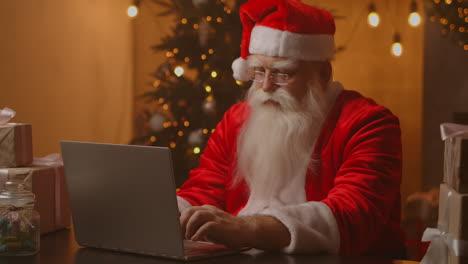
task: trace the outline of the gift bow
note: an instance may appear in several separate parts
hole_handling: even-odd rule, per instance
[[[442,141],[443,140],[444,140],[455,137],[460,137],[468,139],[468,125],[463,125],[452,123],[443,123],[440,125]]]
[[[5,107],[4,109],[0,109],[0,125],[2,125],[6,123],[12,118],[15,116],[16,112],[13,110],[9,108]]]
[[[458,257],[463,256],[468,256],[468,241],[464,240],[454,239],[452,235],[446,232],[448,230],[449,208],[450,202],[453,195],[452,191],[449,190],[447,194],[447,198],[445,201],[444,211],[442,213],[438,224],[438,228],[428,228],[424,231],[421,242],[431,242],[426,254],[420,263],[423,264],[448,264],[448,250],[450,250],[453,255]]]

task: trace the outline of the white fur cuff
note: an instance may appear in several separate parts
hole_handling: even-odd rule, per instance
[[[177,197],[177,201],[179,212],[181,212],[188,208],[192,206],[190,202],[189,202],[183,198],[179,196],[175,196]]]
[[[334,216],[331,210],[326,204],[319,202],[309,202],[301,204],[270,209],[266,209],[258,214],[263,215],[268,215],[276,218],[286,226],[290,232],[291,236],[291,241],[289,245],[282,250],[287,253],[308,253],[316,254],[321,253],[338,254],[340,246],[340,233]]]

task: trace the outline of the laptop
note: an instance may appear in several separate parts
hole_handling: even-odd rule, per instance
[[[170,258],[182,260],[191,260],[236,253],[247,249],[237,250],[229,249],[223,246],[205,242],[194,242],[183,239],[180,226],[175,184],[170,149],[165,147],[108,144],[83,142],[61,141],[61,147],[73,219],[73,224],[77,243],[82,246]]]

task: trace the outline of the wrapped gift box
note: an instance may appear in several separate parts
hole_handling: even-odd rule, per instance
[[[71,223],[71,217],[69,205],[68,195],[65,182],[64,170],[63,166],[50,167],[46,166],[32,166],[34,167],[16,168],[0,169],[0,185],[2,190],[5,182],[9,179],[15,178],[23,180],[31,173],[33,174],[26,183],[25,187],[33,192],[36,197],[36,203],[35,207],[40,215],[40,230],[42,234],[69,227]]]
[[[440,231],[448,233],[448,237],[451,239],[460,241],[468,241],[468,194],[462,194],[451,188],[446,184],[441,184],[440,189],[439,212],[438,226]],[[454,255],[454,250],[449,248],[448,251],[448,264],[459,264],[468,263],[468,255],[458,256]],[[467,242],[463,242],[459,244],[468,245]],[[468,254],[468,248],[465,249],[465,254]]]
[[[446,183],[455,190],[460,193],[468,193],[468,126],[450,123],[446,123],[441,125],[442,138],[445,142],[444,167],[444,183]]]
[[[445,140],[445,147],[444,178],[444,182],[454,189],[458,192],[463,193],[468,193],[468,140],[460,137],[448,138],[450,139]]]
[[[10,168],[14,167],[25,166],[31,164],[33,160],[32,149],[32,128],[30,124],[11,123],[7,123],[0,126],[0,167],[6,167]]]

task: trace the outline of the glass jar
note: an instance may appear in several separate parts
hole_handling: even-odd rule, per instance
[[[39,230],[40,218],[39,213],[34,209],[35,199],[35,195],[24,188],[24,184],[22,180],[10,180],[5,183],[5,189],[0,192],[0,256],[17,256],[34,255],[39,251],[40,245],[40,228]]]

